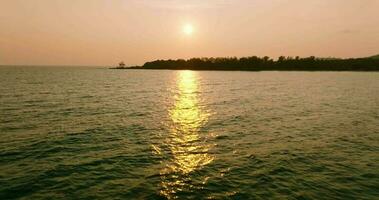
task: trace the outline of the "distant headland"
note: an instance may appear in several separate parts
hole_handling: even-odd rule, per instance
[[[379,55],[375,56],[360,58],[348,58],[344,59],[338,58],[318,58],[313,56],[301,58],[302,57],[287,57],[281,56],[275,60],[269,57],[259,57],[255,56],[238,58],[236,57],[198,58],[170,60],[158,60],[147,62],[141,66],[131,66],[127,67],[122,61],[119,66],[110,69],[155,69],[184,70],[214,70],[237,71],[379,71]]]

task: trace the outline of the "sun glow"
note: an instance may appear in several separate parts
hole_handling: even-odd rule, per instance
[[[184,34],[189,36],[193,34],[194,32],[194,28],[192,24],[185,24],[182,29]]]

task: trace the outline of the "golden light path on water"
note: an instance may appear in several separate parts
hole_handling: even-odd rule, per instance
[[[170,129],[170,134],[168,144],[169,149],[172,157],[170,161],[161,172],[163,178],[161,184],[162,188],[160,192],[162,195],[169,199],[176,199],[176,193],[185,189],[190,189],[195,186],[190,184],[191,180],[191,172],[202,168],[213,161],[213,156],[209,155],[208,152],[212,145],[204,142],[201,136],[200,129],[208,120],[210,113],[200,105],[198,93],[199,94],[198,78],[196,72],[192,71],[178,71],[177,83],[178,92],[175,97],[175,101],[173,106],[169,113],[172,123]]]

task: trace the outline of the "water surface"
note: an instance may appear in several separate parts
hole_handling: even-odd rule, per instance
[[[99,68],[0,67],[0,199],[167,199],[376,199],[379,195],[379,73],[351,72],[246,72],[143,70],[111,70]]]

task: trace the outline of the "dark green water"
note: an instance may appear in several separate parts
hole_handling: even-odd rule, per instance
[[[115,70],[88,68],[0,67],[0,199],[217,199],[378,199],[379,193],[379,73],[341,72],[250,72]]]

